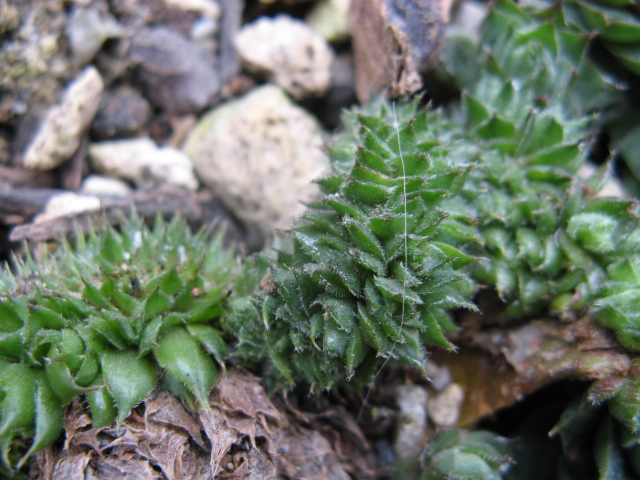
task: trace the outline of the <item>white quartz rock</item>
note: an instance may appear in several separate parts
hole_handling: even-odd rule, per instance
[[[133,191],[127,183],[119,179],[100,175],[90,175],[83,179],[79,189],[79,193],[86,195],[121,197],[125,198],[130,197],[133,193]]]
[[[59,104],[49,108],[42,120],[36,133],[26,148],[23,158],[23,164],[26,168],[40,170],[50,170],[58,166],[71,157],[79,146],[82,135],[88,128],[98,109],[104,88],[103,80],[95,67],[91,66],[85,68],[79,76],[67,86]]]
[[[306,23],[315,31],[328,41],[333,42],[345,41],[349,36],[349,23],[348,19],[351,0],[322,0],[314,4],[311,10],[305,19]]]
[[[188,189],[193,191],[197,190],[199,184],[193,170],[193,165],[187,156],[179,150],[169,147],[160,148],[149,137],[108,141],[89,144],[89,155],[94,169],[106,175],[126,180],[132,181],[138,185],[152,183],[156,185],[168,184]]]
[[[464,399],[464,391],[460,385],[455,383],[450,383],[442,392],[430,398],[428,404],[428,410],[431,421],[438,427],[452,427],[456,425],[459,420],[461,411],[462,403]]]
[[[256,21],[243,27],[235,39],[236,49],[241,60],[247,69],[253,72],[265,75],[271,81],[279,85],[294,97],[299,98],[311,95],[321,95],[328,89],[330,82],[330,69],[334,54],[325,39],[303,22],[284,15],[279,15],[273,18],[261,17]]]
[[[100,199],[94,196],[81,195],[71,192],[65,192],[51,197],[48,201],[43,212],[38,215],[33,219],[34,223],[40,223],[54,219],[61,216],[70,215],[91,211],[96,211],[100,209],[101,204]]]
[[[305,211],[302,203],[314,200],[319,193],[318,187],[310,182],[328,171],[329,161],[323,150],[323,141],[321,129],[317,121],[303,109],[293,104],[280,87],[267,85],[253,90],[247,95],[217,107],[203,117],[190,133],[183,148],[193,162],[199,178],[245,223],[258,227],[263,234],[270,235],[275,228],[286,228],[290,226],[293,218]]]

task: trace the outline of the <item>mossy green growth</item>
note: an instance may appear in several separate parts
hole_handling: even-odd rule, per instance
[[[468,301],[475,288],[460,269],[476,259],[447,244],[436,241],[434,235],[447,215],[441,208],[445,200],[459,194],[470,171],[470,165],[454,164],[449,160],[446,148],[418,137],[427,126],[426,111],[396,127],[389,120],[393,110],[385,104],[383,113],[373,116],[357,115],[359,142],[351,165],[318,182],[324,194],[321,200],[313,204],[290,232],[290,245],[278,251],[274,261],[251,298],[241,297],[231,303],[230,330],[239,333],[238,353],[248,358],[269,358],[285,385],[292,385],[299,377],[318,388],[327,388],[344,379],[370,380],[380,362],[375,358],[389,358],[423,368],[424,344],[453,348],[445,336],[454,327],[447,310],[461,307],[476,308]]]
[[[52,255],[41,258],[30,256],[16,261],[13,273],[8,270],[2,274],[0,354],[0,450],[4,466],[20,468],[31,454],[53,442],[61,434],[64,408],[78,395],[86,395],[95,426],[109,425],[116,420],[121,423],[135,406],[162,380],[176,393],[206,405],[218,371],[213,359],[222,367],[227,346],[219,322],[228,289],[233,280],[234,262],[232,254],[224,249],[220,234],[211,241],[206,230],[192,236],[184,221],[176,219],[167,224],[159,216],[152,231],[138,217],[125,221],[118,232],[109,226],[93,229],[87,237],[78,231],[73,245],[66,244]]]

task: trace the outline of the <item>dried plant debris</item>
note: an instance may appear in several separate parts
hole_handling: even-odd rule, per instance
[[[104,480],[133,475],[141,479],[196,479],[227,478],[261,480],[287,478],[324,479],[372,479],[371,475],[362,475],[362,455],[367,453],[367,443],[358,431],[362,443],[356,451],[344,452],[336,451],[333,444],[343,434],[327,425],[322,433],[303,424],[293,415],[277,409],[265,394],[259,379],[243,370],[230,369],[213,390],[207,407],[199,408],[196,415],[173,395],[157,390],[137,407],[120,427],[93,428],[81,402],[75,401],[66,415],[65,431],[67,438],[64,449],[57,445],[48,448],[36,456],[30,478],[42,480],[94,478]]]
[[[355,57],[356,77],[356,92],[361,103],[367,103],[373,95],[386,91],[389,96],[394,97],[416,93],[422,86],[421,72],[433,65],[444,40],[444,30],[449,18],[449,10],[451,2],[444,0],[425,1],[411,0],[353,0],[351,4],[350,23]]]

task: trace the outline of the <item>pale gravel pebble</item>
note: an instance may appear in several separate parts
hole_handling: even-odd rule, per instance
[[[323,138],[320,126],[315,118],[291,101],[281,88],[273,85],[266,85],[253,90],[248,94],[219,106],[203,116],[189,134],[183,148],[192,161],[201,181],[208,186],[241,221],[257,228],[263,235],[272,236],[274,229],[291,227],[292,219],[306,210],[301,202],[310,202],[317,198],[319,191],[318,186],[309,182],[326,174],[329,168],[329,161],[323,149]]]
[[[65,192],[51,197],[47,202],[43,212],[36,216],[33,220],[34,223],[42,223],[62,216],[76,214],[91,211],[96,211],[100,209],[101,203],[100,199],[94,196],[86,195],[81,195],[71,192]]]
[[[107,196],[127,198],[133,195],[133,190],[127,183],[119,179],[106,176],[92,174],[83,179],[78,192],[83,195]]]
[[[427,406],[429,396],[425,388],[419,385],[401,385],[395,388],[395,399],[399,409],[396,424],[396,432],[394,444],[394,448],[396,455],[400,458],[417,458],[422,450],[424,441],[426,436],[427,420],[428,419]]]
[[[95,67],[89,66],[84,69],[79,76],[66,87],[59,104],[49,108],[42,120],[36,133],[28,145],[24,153],[23,162],[24,167],[37,170],[50,170],[58,166],[70,158],[79,147],[81,138],[84,133],[88,128],[98,109],[104,88],[103,80]]]
[[[460,416],[462,403],[464,399],[464,391],[460,385],[455,383],[451,383],[440,393],[435,395],[430,398],[427,406],[430,420],[438,427],[454,427],[459,420]]]
[[[169,147],[160,148],[149,137],[107,141],[90,144],[88,150],[92,165],[95,170],[106,175],[134,182],[138,185],[148,184],[159,185],[168,184],[194,191],[198,189],[199,183],[195,175],[191,161],[184,153],[179,150]]]
[[[331,65],[335,56],[326,40],[301,21],[282,14],[273,18],[263,17],[252,23],[242,27],[235,40],[235,44],[239,57],[246,68],[252,72],[265,75],[267,79],[279,85],[295,98],[324,94],[329,87],[331,78]]]

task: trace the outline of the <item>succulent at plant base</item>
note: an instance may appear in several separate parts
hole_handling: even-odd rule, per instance
[[[223,366],[226,344],[216,320],[221,314],[234,266],[233,255],[223,248],[221,236],[209,241],[207,230],[192,236],[184,221],[176,219],[167,224],[159,216],[152,231],[138,218],[124,222],[120,233],[109,227],[92,230],[87,237],[78,230],[74,246],[65,244],[49,257],[17,259],[14,274],[7,270],[2,275],[0,355],[0,395],[1,400],[0,449],[4,466],[20,468],[31,454],[53,442],[62,432],[64,407],[78,395],[85,394],[95,426],[109,425],[116,420],[121,423],[135,406],[162,380],[165,387],[191,401],[193,397],[202,405],[208,405],[208,394],[216,379],[218,370],[213,359]]]
[[[238,297],[231,304],[232,312],[227,320],[231,331],[238,332],[238,354],[246,358],[269,358],[285,385],[292,385],[296,378],[302,378],[317,388],[329,388],[342,379],[370,380],[379,364],[375,357],[391,358],[423,368],[424,343],[452,348],[444,335],[454,327],[447,310],[460,307],[475,308],[468,300],[475,287],[458,270],[475,259],[446,244],[434,241],[434,234],[447,215],[439,207],[445,199],[459,194],[469,172],[469,166],[451,164],[443,147],[430,141],[420,142],[416,133],[426,128],[427,113],[423,113],[397,129],[382,116],[358,116],[360,143],[350,167],[319,181],[325,198],[309,206],[308,211],[290,232],[290,246],[281,249],[260,283],[256,295]]]
[[[635,179],[635,183],[627,182],[637,190],[637,182],[640,178],[640,150],[638,142],[640,131],[640,116],[634,107],[638,103],[637,82],[640,71],[640,12],[636,2],[603,0],[598,1],[564,0],[560,2],[548,2],[532,3],[536,10],[547,11],[550,15],[561,17],[567,27],[588,37],[592,46],[590,51],[601,69],[611,75],[623,91],[601,111],[602,115],[599,121],[610,137],[613,146],[624,160]]]
[[[422,480],[435,480],[444,478],[454,480],[499,480],[509,469],[511,463],[510,452],[512,441],[489,432],[481,431],[445,430],[437,433],[431,438],[423,455],[423,469]]]

